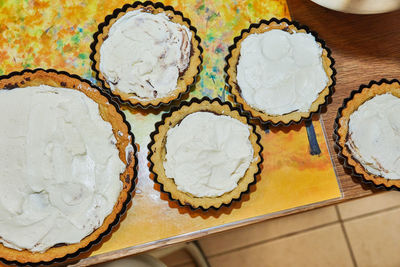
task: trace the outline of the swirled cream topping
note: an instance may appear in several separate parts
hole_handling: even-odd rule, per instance
[[[122,188],[120,177],[126,166],[120,159],[111,125],[100,117],[98,106],[93,100],[76,90],[41,85],[36,87],[18,88],[11,90],[0,90],[0,242],[6,246],[18,250],[26,249],[35,252],[42,252],[59,243],[71,244],[79,242],[102,224],[106,216],[111,213]]]
[[[400,98],[396,97],[389,93],[381,95],[378,95],[362,104],[358,109],[351,114],[349,122],[348,140],[346,144],[351,151],[354,158],[358,160],[366,170],[372,174],[389,179],[400,179]]]
[[[228,116],[222,115],[218,115],[208,112],[196,112],[185,117],[179,124],[168,130],[166,141],[166,155],[164,163],[165,172],[167,177],[173,178],[178,190],[189,193],[197,197],[212,197],[219,196],[234,189],[237,185],[238,181],[243,177],[253,159],[253,148],[249,139],[250,133],[249,127],[241,122]]]
[[[311,105],[317,98],[319,94],[326,86],[329,79],[323,67],[321,55],[323,50],[312,35],[307,33],[289,33],[285,31],[275,29],[259,34],[251,34],[242,41],[240,51],[240,56],[237,68],[237,79],[241,92],[243,98],[249,105],[265,113],[273,115],[282,115],[296,111],[303,112],[309,111]]]
[[[171,21],[166,14],[162,13],[154,14],[148,13],[141,10],[135,10],[126,13],[111,26],[107,38],[103,43],[100,49],[100,70],[105,77],[112,90],[117,88],[122,92],[134,94],[140,98],[152,99],[166,96],[171,92],[176,89],[178,77],[188,68],[191,50],[191,39],[192,35],[188,27]]]

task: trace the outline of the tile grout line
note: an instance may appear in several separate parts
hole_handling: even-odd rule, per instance
[[[395,210],[400,208],[400,205],[396,205],[396,206],[391,207],[367,213],[358,215],[356,216],[344,219],[341,220],[344,222],[346,222],[363,218],[370,216],[372,216],[381,213],[390,211]]]
[[[205,253],[199,241],[198,240],[194,240],[193,242],[197,247],[202,256],[205,258],[205,264],[208,266],[206,267],[211,267],[210,263],[208,259],[208,257]]]
[[[335,209],[341,226],[342,231],[344,235],[345,240],[352,260],[353,266],[356,267],[358,266],[356,261],[355,257],[350,241],[345,228],[344,223],[343,221],[337,205],[335,205]]]
[[[264,243],[272,242],[281,239],[293,236],[298,234],[305,233],[310,231],[317,230],[317,229],[333,225],[339,223],[339,221],[335,221],[333,222],[327,223],[316,226],[309,228],[301,230],[286,234],[282,235],[272,238],[260,241],[247,245],[241,247],[235,248],[222,252],[211,255],[207,255],[208,258],[216,257],[221,255],[230,253],[260,245]]]

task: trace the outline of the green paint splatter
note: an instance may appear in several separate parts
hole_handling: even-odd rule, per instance
[[[73,36],[72,37],[71,39],[74,44],[78,44],[80,40],[79,35],[80,34],[77,34]]]
[[[252,3],[249,3],[248,6],[249,11],[254,12],[254,7]]]
[[[219,16],[219,14],[217,13],[212,13],[208,18],[207,20],[209,21],[213,20]]]
[[[60,40],[57,40],[57,48],[56,49],[60,51],[62,51],[63,45],[63,44],[62,40],[58,39]]]
[[[87,57],[87,55],[83,53],[81,53],[77,56],[81,59],[86,59]]]
[[[222,52],[222,48],[221,47],[217,47],[215,50],[216,53],[221,53]]]
[[[210,41],[210,42],[214,40],[215,38],[213,35],[213,33],[207,33],[206,38],[206,40]]]

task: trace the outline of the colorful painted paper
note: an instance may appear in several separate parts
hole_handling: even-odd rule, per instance
[[[146,158],[150,132],[154,131],[154,123],[159,120],[163,111],[150,113],[128,108],[123,108],[140,148],[139,157],[140,161],[138,183],[130,208],[117,229],[101,246],[92,252],[95,255],[223,225],[230,223],[236,223],[255,217],[341,197],[341,193],[333,167],[321,124],[317,119],[308,125],[301,124],[296,126],[261,129],[264,161],[262,173],[256,185],[251,188],[251,193],[245,196],[242,201],[219,211],[195,212],[179,207],[160,192],[149,177]],[[77,74],[96,83],[92,75],[89,56],[93,33],[97,31],[97,25],[116,8],[122,7],[126,2],[114,0],[87,1],[77,0],[23,0],[19,1],[1,0],[0,5],[0,75],[28,68],[52,68]],[[161,2],[174,7],[191,20],[202,40],[204,62],[199,81],[188,97],[209,96],[229,100],[225,87],[223,70],[228,47],[241,30],[262,19],[289,17],[285,0],[249,1],[197,0],[166,0]]]

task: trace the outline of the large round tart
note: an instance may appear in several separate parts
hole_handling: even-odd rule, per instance
[[[0,77],[0,98],[11,99],[17,103],[3,103],[12,105],[12,114],[17,115],[16,121],[4,114],[2,120],[6,125],[1,126],[12,143],[21,139],[23,144],[15,147],[15,153],[10,150],[9,166],[4,166],[23,187],[11,181],[6,187],[22,189],[10,195],[9,201],[2,195],[0,211],[6,214],[12,214],[2,220],[0,215],[0,224],[5,224],[7,228],[21,232],[21,238],[16,238],[19,234],[5,232],[0,243],[0,259],[6,262],[19,265],[24,264],[52,263],[76,256],[81,252],[89,249],[111,231],[112,227],[118,223],[120,217],[125,211],[135,185],[137,159],[133,136],[123,114],[112,100],[89,82],[74,75],[53,70],[36,69],[13,73]],[[18,106],[21,110],[21,114],[28,114],[28,123],[17,123],[26,120],[25,115],[18,116]],[[4,180],[10,179],[6,171],[0,179]],[[110,140],[103,147],[99,141],[104,139]],[[10,165],[23,166],[20,172]],[[15,226],[9,223],[10,218],[15,218]],[[92,133],[91,129],[100,129],[101,132]],[[82,108],[87,111],[81,114]],[[7,149],[9,145],[3,143]],[[24,204],[18,205],[22,200]],[[82,125],[78,130],[77,125]]]

